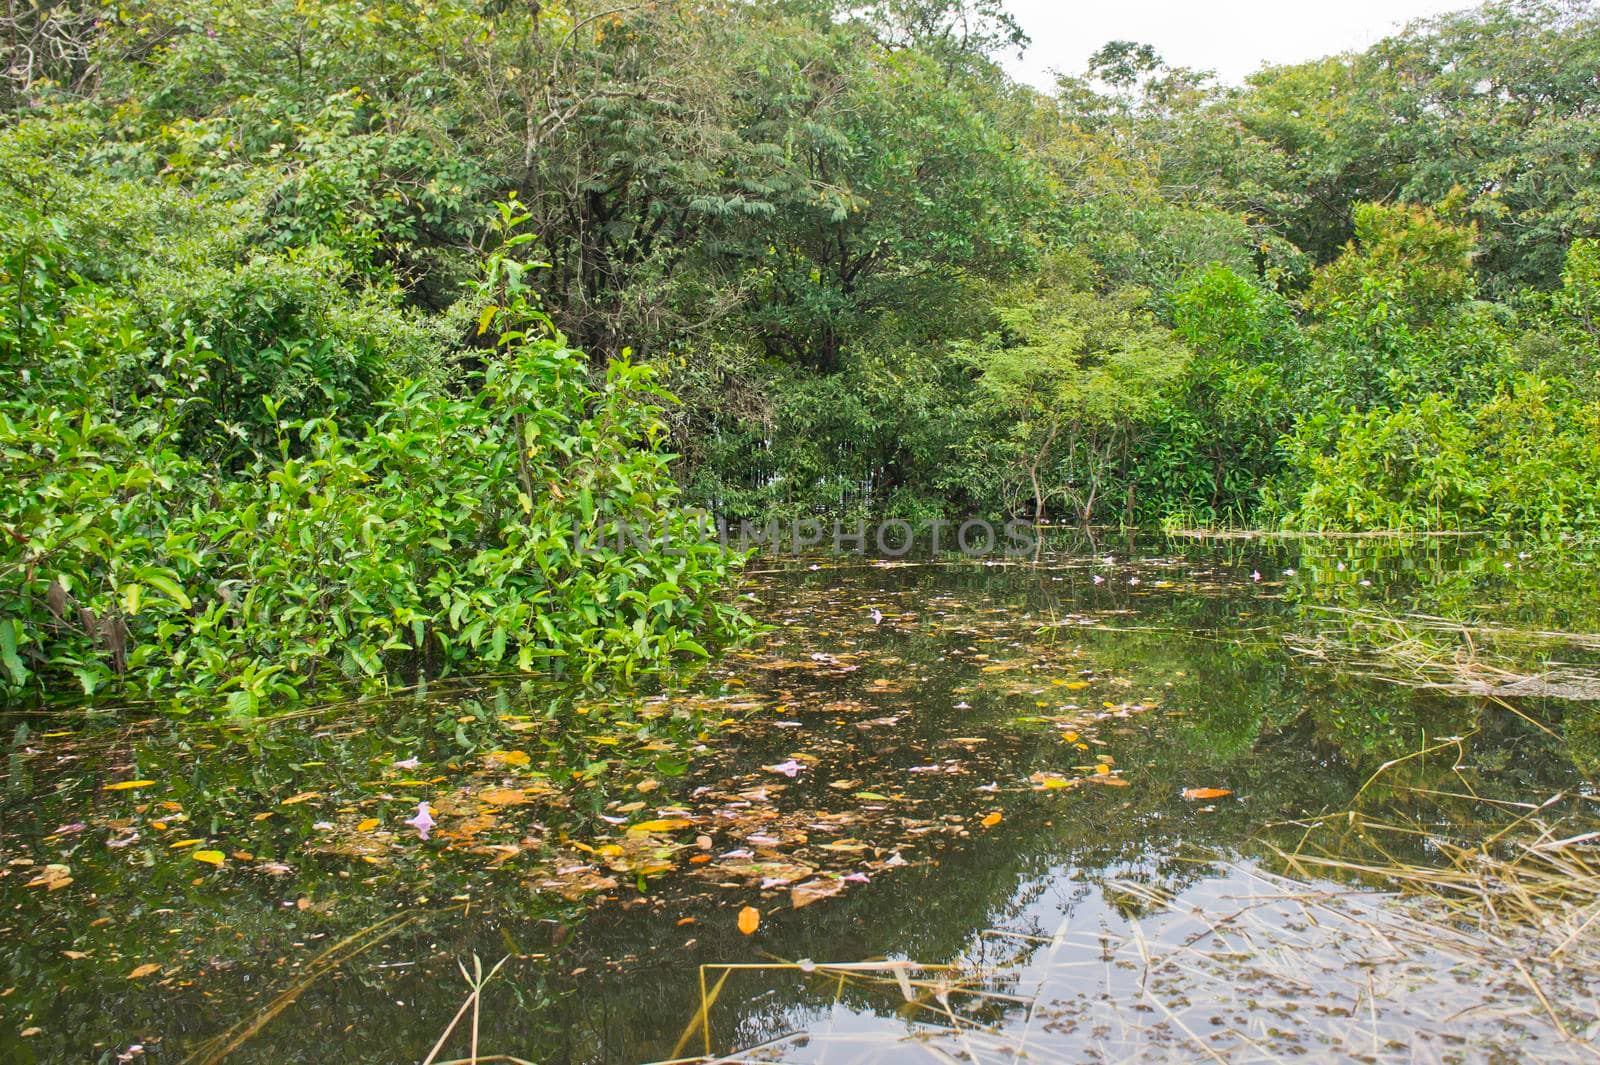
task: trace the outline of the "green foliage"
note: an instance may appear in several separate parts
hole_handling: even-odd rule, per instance
[[[1520,299],[1530,324],[1519,341],[1519,355],[1530,369],[1564,378],[1589,400],[1600,399],[1600,241],[1588,239],[1575,241],[1570,248],[1561,287],[1550,292],[1524,292]]]
[[[1318,272],[1307,294],[1307,306],[1316,316],[1356,318],[1371,329],[1393,321],[1412,329],[1436,322],[1473,295],[1474,286],[1470,262],[1477,236],[1470,227],[1447,224],[1426,209],[1362,204],[1355,209],[1355,237],[1338,259]]]
[[[96,218],[97,194],[67,208],[52,202],[54,185],[12,177],[0,199],[6,235],[0,247],[0,364],[21,387],[0,403],[0,446],[9,480],[0,500],[0,679],[8,700],[53,693],[68,683],[89,694],[114,690],[185,708],[222,701],[241,714],[331,683],[380,684],[393,670],[551,669],[579,677],[661,668],[743,631],[743,615],[716,600],[734,564],[679,504],[664,452],[666,395],[650,367],[614,359],[600,381],[535,308],[516,201],[502,209],[484,278],[470,301],[480,335],[495,342],[443,387],[437,328],[397,308],[395,292],[362,285],[341,253],[324,245],[254,254],[234,239],[204,236],[238,218],[238,202],[201,207],[177,219],[167,190],[122,180],[89,190],[142,198],[144,216]],[[150,241],[153,261],[97,252],[91,237],[115,245]],[[38,147],[41,133],[23,126],[5,149]],[[655,537],[642,544],[619,534],[626,524]],[[99,264],[102,277],[84,276],[83,261]]]
[[[1320,418],[1302,424],[1288,442],[1288,474],[1282,500],[1288,525],[1321,529],[1429,529],[1490,527],[1553,530],[1595,527],[1600,520],[1600,411],[1591,403],[1562,398],[1548,381],[1524,376],[1481,405],[1464,409],[1447,397],[1432,395],[1397,409],[1348,414],[1334,424]]]
[[[1103,297],[1090,288],[1083,261],[1066,255],[1049,262],[1036,280],[999,296],[995,313],[997,329],[978,341],[961,346],[955,353],[977,373],[980,400],[1001,424],[1010,423],[1010,476],[1032,499],[1034,517],[1043,518],[1048,498],[1060,496],[1084,522],[1093,516],[1107,473],[1114,463],[1125,463],[1129,443],[1149,416],[1161,391],[1182,373],[1190,352],[1142,308],[1145,292],[1124,289]]]
[[[1182,377],[1162,395],[1151,429],[1140,448],[1136,467],[1138,497],[1151,503],[1141,515],[1147,522],[1180,518],[1186,523],[1248,524],[1260,510],[1263,489],[1281,469],[1279,439],[1292,425],[1293,397],[1287,381],[1305,368],[1305,342],[1288,302],[1277,293],[1263,288],[1221,265],[1194,276],[1174,297],[1175,331],[1196,353]]]
[[[4,501],[14,603],[7,608],[8,666],[101,688],[139,676],[153,694],[220,689],[249,661],[261,693],[411,664],[454,670],[547,656],[574,671],[661,665],[673,640],[738,629],[710,606],[726,565],[707,555],[669,581],[658,550],[562,555],[549,530],[566,521],[595,532],[649,512],[681,540],[684,501],[734,521],[790,517],[1069,515],[1081,521],[1584,527],[1591,522],[1592,404],[1600,394],[1593,6],[1509,0],[1414,25],[1362,53],[1261,71],[1236,90],[1133,41],[1110,42],[1048,94],[1010,82],[998,60],[1025,38],[995,0],[800,0],[719,7],[328,0],[136,0],[115,10],[70,3],[10,22],[7,126],[0,138],[0,348],[21,386],[0,405],[19,485]],[[643,619],[620,596],[646,579],[675,605]],[[334,637],[298,626],[316,613],[340,618]],[[538,255],[494,208],[511,202]],[[537,461],[508,442],[526,432],[544,451]],[[29,562],[30,543],[77,567]],[[227,593],[226,620],[194,626]]]

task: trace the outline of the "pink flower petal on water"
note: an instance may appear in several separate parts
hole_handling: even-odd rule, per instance
[[[765,767],[769,772],[780,773],[790,778],[794,777],[805,767],[793,758],[779,764]]]
[[[404,823],[413,826],[418,832],[420,840],[429,840],[431,830],[436,824],[431,815],[429,803],[424,801],[419,803],[417,812],[414,817],[407,819]]]

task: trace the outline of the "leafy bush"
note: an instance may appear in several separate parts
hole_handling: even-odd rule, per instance
[[[379,291],[351,283],[346,261],[326,247],[218,263],[209,259],[93,281],[79,272],[70,228],[14,187],[0,208],[17,221],[0,244],[0,363],[22,386],[0,403],[0,449],[9,477],[0,501],[0,684],[8,701],[51,694],[70,683],[90,694],[115,689],[185,708],[222,698],[237,713],[345,680],[377,685],[393,670],[551,669],[580,677],[668,668],[676,655],[706,656],[704,641],[738,637],[747,620],[717,599],[735,564],[680,506],[664,453],[663,393],[651,368],[613,359],[601,383],[533,306],[516,208],[502,209],[499,244],[476,296],[479,334],[495,343],[472,357],[483,369],[441,381],[428,345],[428,336]],[[653,540],[625,539],[624,524]]]
[[[1437,394],[1400,408],[1348,414],[1335,422],[1321,417],[1302,424],[1287,442],[1288,471],[1275,492],[1287,525],[1320,529],[1428,529],[1485,527],[1555,530],[1600,526],[1600,407],[1560,395],[1550,382],[1528,375],[1510,384],[1487,403],[1467,409]]]

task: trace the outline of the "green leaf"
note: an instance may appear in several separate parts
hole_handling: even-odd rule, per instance
[[[15,684],[20,685],[25,684],[30,675],[18,654],[20,625],[12,619],[0,619],[0,665],[3,665]]]
[[[141,574],[146,582],[172,599],[180,608],[186,611],[192,609],[192,602],[181,586],[170,577],[157,571],[146,570]]]

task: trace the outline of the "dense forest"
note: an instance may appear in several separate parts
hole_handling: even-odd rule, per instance
[[[724,594],[738,561],[697,535],[703,511],[721,519],[1021,516],[1065,523],[1363,530],[1488,528],[1561,533],[1600,528],[1600,9],[1574,0],[1511,0],[1415,24],[1363,52],[1262,70],[1235,87],[1132,42],[1084,42],[1088,71],[1045,92],[1009,79],[1000,63],[1026,40],[998,0],[652,0],[627,6],[517,0],[12,0],[0,30],[0,366],[0,681],[8,699],[124,686],[158,700],[225,697],[237,711],[329,681],[379,676],[402,661],[430,670],[556,667],[574,675],[657,669],[739,636],[750,623]],[[648,519],[661,542],[629,546],[604,533]]]

